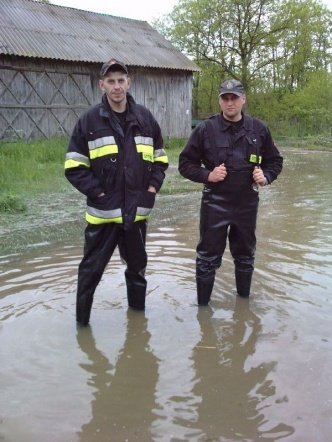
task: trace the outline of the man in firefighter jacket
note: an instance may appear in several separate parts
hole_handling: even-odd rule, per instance
[[[148,217],[154,205],[156,194],[162,186],[168,164],[167,156],[164,149],[160,127],[148,109],[136,103],[129,93],[130,81],[127,68],[122,62],[112,59],[101,67],[99,86],[104,93],[100,103],[90,108],[78,121],[73,131],[67,151],[65,165],[65,175],[72,185],[87,197],[86,220],[88,224],[85,231],[84,256],[79,266],[76,311],[76,319],[79,325],[88,325],[95,290],[117,245],[122,258],[126,264],[125,276],[127,291],[128,305],[132,308],[141,310],[145,308],[146,283],[145,274],[147,259],[145,244]]]
[[[216,271],[221,265],[227,239],[235,267],[235,279],[238,296],[249,297],[254,264],[256,241],[255,232],[259,198],[258,188],[273,183],[282,170],[283,159],[272,139],[269,130],[260,120],[249,117],[242,112],[246,98],[242,83],[236,80],[228,80],[221,84],[219,99],[221,112],[204,121],[194,129],[179,158],[179,170],[181,175],[195,182],[203,183],[200,218],[200,238],[197,246],[196,269],[197,298],[199,305],[208,305],[212,293]]]

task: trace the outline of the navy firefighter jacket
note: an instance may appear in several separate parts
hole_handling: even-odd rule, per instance
[[[108,103],[106,95],[102,96],[102,101],[88,110],[78,121],[73,131],[67,151],[65,165],[65,175],[72,185],[87,197],[86,221],[91,224],[118,223],[123,225],[126,230],[133,222],[147,219],[155,203],[155,194],[147,191],[149,185],[154,186],[158,192],[163,182],[168,164],[168,159],[163,146],[163,141],[160,128],[150,111],[143,106],[136,103],[131,95],[127,93],[127,103],[126,128],[124,132],[120,123]],[[104,196],[98,197],[103,192]]]
[[[179,170],[182,175],[192,181],[202,183],[207,187],[221,192],[228,187],[228,181],[235,182],[233,177],[247,176],[246,180],[251,186],[252,172],[255,166],[260,166],[269,184],[276,179],[282,170],[283,159],[271,136],[270,132],[266,125],[261,121],[243,114],[241,122],[235,124],[228,121],[219,113],[204,121],[194,129],[179,158]],[[208,182],[208,175],[215,167],[225,163],[228,174],[223,182],[215,183]]]

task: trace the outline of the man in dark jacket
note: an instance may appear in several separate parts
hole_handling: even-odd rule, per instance
[[[246,99],[243,85],[238,80],[228,80],[221,84],[219,99],[221,113],[206,120],[194,129],[179,158],[179,170],[182,175],[190,180],[204,184],[201,204],[200,231],[200,239],[197,247],[196,270],[197,296],[199,305],[208,305],[213,288],[216,270],[221,266],[222,258],[226,245],[227,237],[235,266],[235,277],[237,292],[242,297],[249,297],[254,264],[256,241],[255,232],[259,198],[258,189],[273,182],[282,171],[283,159],[274,143],[268,129],[261,121],[243,114],[242,110]]]
[[[145,308],[146,283],[145,274],[147,256],[145,247],[147,224],[147,220],[155,201],[155,197],[162,185],[168,165],[168,160],[164,149],[160,127],[148,109],[136,103],[129,93],[130,81],[127,68],[122,62],[112,59],[101,67],[99,85],[104,94],[100,103],[90,108],[78,121],[73,131],[66,154],[65,175],[72,185],[87,197],[86,222],[84,256],[79,266],[76,311],[77,322],[81,325],[88,325],[95,290],[117,245],[121,256],[126,263],[125,277],[127,288],[128,306],[141,310]]]

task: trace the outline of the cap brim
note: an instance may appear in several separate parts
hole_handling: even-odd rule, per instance
[[[107,75],[108,72],[120,71],[126,73],[124,74],[128,74],[128,72],[122,65],[117,63],[113,63],[113,64],[107,67],[102,71],[101,76],[103,76]]]
[[[222,92],[218,95],[220,96],[228,94],[232,94],[240,97],[241,96],[245,95],[244,94],[236,91],[237,92],[233,91],[225,91],[223,92]]]

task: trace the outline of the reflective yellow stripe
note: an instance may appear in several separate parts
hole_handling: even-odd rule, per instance
[[[99,158],[110,154],[117,154],[118,152],[118,146],[116,145],[106,145],[99,148],[96,148],[92,150],[90,150],[90,158],[93,159]]]
[[[147,161],[152,162],[154,161],[153,150],[153,146],[147,145],[137,144],[136,147],[138,153],[142,153],[142,156],[143,160]]]
[[[113,136],[108,136],[104,137],[101,137],[94,140],[88,141],[88,145],[90,151],[91,150],[108,145],[112,145],[116,144],[115,139]]]
[[[98,138],[94,140],[88,141],[88,145],[90,153],[89,154],[91,159],[95,159],[106,155],[113,154],[117,154],[118,152],[118,147],[113,136],[108,136],[104,137]]]
[[[87,209],[85,217],[86,221],[90,223],[91,224],[101,224],[114,222],[115,223],[121,223],[123,222],[121,210],[122,209],[104,210],[97,209],[93,207],[87,206]]]
[[[65,161],[65,169],[75,168],[81,166],[83,166],[89,168],[89,164],[88,166],[85,162],[74,160],[75,159],[70,159]]]
[[[123,221],[122,217],[112,218],[101,218],[94,216],[90,215],[87,211],[85,217],[85,218],[88,223],[97,225],[101,224],[112,223],[120,223],[120,225]]]
[[[153,139],[152,137],[136,136],[134,138],[136,145],[148,145],[153,146]]]
[[[159,157],[158,157],[154,159],[155,162],[159,162],[168,164],[168,159],[167,155]]]
[[[156,149],[154,153],[154,160],[155,162],[168,163],[168,158],[165,150],[163,149]]]
[[[90,167],[90,161],[88,157],[77,152],[67,152],[65,158],[65,169],[74,168],[81,166],[84,166],[88,168]]]
[[[152,156],[153,156],[153,146],[151,145],[136,144],[137,152],[140,153],[146,153]]]
[[[148,219],[149,216],[148,215],[144,216],[140,215],[136,215],[134,222],[140,221]]]
[[[141,215],[144,216],[148,216],[152,210],[151,208],[137,207],[137,211],[136,214],[137,216]]]
[[[85,216],[86,221],[91,224],[98,225],[109,223],[116,223],[120,224],[124,222],[122,216],[112,217],[114,216],[106,216],[107,214],[112,215],[110,214],[121,213],[121,209],[117,209],[112,211],[103,211],[88,207]],[[148,219],[152,209],[139,207],[137,209],[137,213],[135,217],[134,222],[140,221]]]

